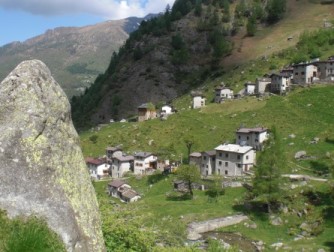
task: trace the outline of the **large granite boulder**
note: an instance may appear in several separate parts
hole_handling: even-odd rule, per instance
[[[65,244],[68,251],[78,251],[82,252],[105,251],[96,196],[92,187],[79,144],[79,138],[72,124],[69,103],[64,92],[52,77],[50,71],[43,62],[36,60],[22,62],[0,83],[0,208],[6,210],[10,218],[19,215],[26,216],[34,215],[46,220],[50,228],[60,235]]]

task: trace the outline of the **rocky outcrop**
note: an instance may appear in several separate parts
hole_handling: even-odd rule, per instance
[[[2,81],[0,87],[0,164],[0,208],[6,210],[10,217],[35,215],[46,220],[50,228],[60,235],[65,244],[68,251],[92,252],[105,250],[101,228],[97,202],[93,187],[92,187],[79,144],[79,138],[72,124],[70,109],[70,105],[63,91],[52,77],[49,70],[43,62],[36,60],[22,62]]]
[[[208,220],[207,221],[199,222],[193,222],[188,225],[188,234],[187,238],[190,240],[197,240],[201,238],[201,234],[207,232],[212,231],[219,228],[237,224],[243,221],[248,220],[248,217],[244,215],[236,215],[232,216],[229,216],[221,218]]]

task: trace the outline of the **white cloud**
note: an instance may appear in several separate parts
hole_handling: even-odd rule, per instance
[[[163,11],[168,3],[171,7],[175,0],[0,0],[0,7],[7,9],[19,10],[37,15],[42,15],[46,16],[55,15],[59,15],[77,13],[83,13],[101,16],[107,19],[119,19],[134,16],[141,17],[151,13],[157,13]]]

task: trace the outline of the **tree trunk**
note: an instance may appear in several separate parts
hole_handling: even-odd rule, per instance
[[[192,200],[193,198],[193,194],[192,187],[191,183],[192,185],[191,181],[188,181],[188,187],[191,198]]]

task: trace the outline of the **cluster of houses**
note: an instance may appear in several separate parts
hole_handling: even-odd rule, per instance
[[[96,158],[88,157],[85,159],[88,170],[92,179],[95,180],[99,180],[105,178],[114,178],[108,185],[108,189],[109,195],[118,198],[122,201],[127,202],[133,202],[140,199],[140,195],[128,185],[125,181],[121,180],[128,172],[130,172],[136,175],[151,175],[157,170],[158,170],[166,174],[176,171],[175,170],[179,164],[176,162],[170,163],[169,160],[159,160],[157,156],[149,152],[138,152],[133,155],[128,155],[122,151],[122,149],[118,147],[107,147],[105,157],[101,158]]]
[[[191,153],[189,157],[189,163],[197,166],[199,169],[202,176],[209,176],[215,174],[226,176],[239,176],[249,171],[256,163],[256,150],[262,150],[264,141],[268,139],[268,129],[261,127],[254,128],[239,128],[236,132],[236,144],[222,144],[218,146],[213,150],[208,151]]]
[[[310,62],[295,64],[285,68],[277,72],[270,73],[256,79],[255,82],[245,82],[243,91],[237,94],[233,94],[233,90],[223,84],[215,88],[215,93],[214,102],[221,103],[227,100],[237,98],[243,95],[262,95],[266,93],[284,94],[290,91],[292,85],[306,85],[319,82],[334,82],[334,55],[325,60],[322,61],[318,59],[311,60]],[[206,102],[205,96],[200,91],[195,91],[191,93],[192,99],[192,108],[194,109],[204,107]]]
[[[138,122],[141,122],[146,121],[152,119],[158,118],[163,119],[161,120],[167,119],[168,116],[176,112],[174,108],[172,106],[168,105],[166,105],[162,106],[158,114],[154,104],[150,103],[144,103],[137,108],[138,112]]]
[[[256,79],[256,82],[254,83],[249,82],[245,84],[245,94],[248,95],[257,94],[261,95],[267,92],[283,94],[289,91],[292,85],[303,85],[315,83],[320,82],[330,82],[334,81],[334,56],[330,56],[327,60],[323,60],[315,59],[308,62],[296,64],[290,66],[283,69],[279,72],[275,73],[267,74],[264,77]]]
[[[189,162],[198,166],[203,176],[208,176],[213,174],[217,174],[227,176],[236,176],[241,175],[249,170],[256,163],[256,151],[262,150],[264,141],[268,139],[268,129],[263,127],[247,128],[241,127],[236,132],[236,144],[222,144],[218,146],[213,150],[208,151],[191,153],[189,157]],[[135,175],[150,175],[158,170],[165,173],[169,173],[175,171],[178,165],[176,162],[170,163],[169,160],[160,160],[157,156],[150,152],[137,152],[133,155],[128,155],[122,151],[120,147],[107,147],[105,157],[101,158],[95,158],[89,157],[85,159],[91,178],[98,180],[106,177],[110,177],[116,179],[123,178],[129,171]]]
[[[133,155],[128,155],[122,151],[120,147],[107,147],[105,157],[101,158],[93,158],[89,157],[85,159],[91,178],[97,180],[108,177],[114,178],[108,185],[108,191],[109,195],[116,197],[125,202],[133,202],[140,199],[140,195],[128,185],[125,181],[121,180],[129,171],[136,175],[150,175],[158,170],[165,173],[174,172],[179,164],[175,162],[171,164],[168,160],[160,160],[153,153],[147,152],[138,152]],[[268,139],[268,130],[262,127],[250,128],[241,127],[236,132],[236,144],[222,144],[218,146],[213,150],[208,151],[191,153],[189,157],[189,163],[197,166],[202,176],[209,176],[215,174],[226,176],[239,176],[249,171],[256,164],[256,150],[262,150],[264,141]],[[182,184],[179,180],[178,184]]]
[[[150,152],[137,152],[133,155],[128,155],[122,151],[122,149],[118,147],[106,147],[106,157],[100,158],[95,158],[89,157],[85,159],[90,175],[94,179],[98,180],[107,177],[111,177],[115,179],[121,178],[125,176],[129,171],[136,175],[148,175],[153,174],[157,170],[161,171],[165,173],[169,173],[174,171],[177,165],[175,162],[171,163],[167,160],[160,160],[157,156]]]

